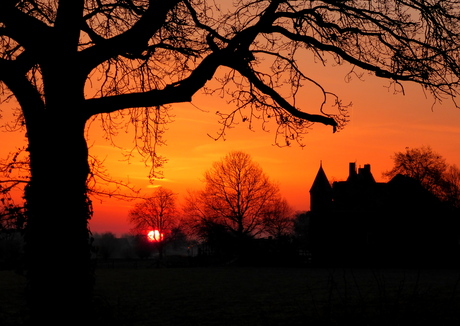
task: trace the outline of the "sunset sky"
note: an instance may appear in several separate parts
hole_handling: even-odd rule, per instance
[[[274,147],[274,132],[264,132],[257,124],[251,132],[243,122],[227,132],[226,140],[214,140],[206,134],[215,134],[219,130],[218,117],[214,114],[218,110],[223,111],[231,106],[224,101],[210,96],[196,95],[190,103],[177,104],[172,107],[171,113],[175,121],[169,124],[165,137],[167,144],[158,149],[168,160],[163,169],[164,179],[151,184],[147,178],[150,168],[146,166],[139,157],[133,157],[128,164],[123,154],[132,147],[133,134],[122,130],[115,140],[117,147],[106,141],[96,123],[89,130],[90,153],[102,161],[113,179],[129,183],[148,195],[154,186],[163,186],[171,189],[179,195],[179,204],[186,191],[201,188],[203,174],[211,165],[232,150],[240,150],[249,154],[275,182],[279,184],[283,195],[296,210],[309,210],[309,190],[321,162],[330,181],[343,180],[348,176],[348,162],[356,162],[358,166],[371,163],[371,171],[377,181],[384,181],[381,173],[392,168],[392,153],[411,147],[430,146],[450,163],[460,165],[460,110],[455,108],[450,99],[434,105],[430,94],[424,94],[420,86],[405,83],[405,96],[388,88],[390,82],[367,75],[345,83],[345,78],[350,66],[328,67],[312,64],[309,75],[329,91],[334,92],[346,103],[351,102],[350,121],[344,130],[334,134],[331,127],[315,125],[303,140],[304,149],[295,144],[290,147]],[[119,235],[129,232],[130,226],[127,220],[128,211],[136,202],[94,197],[95,214],[89,225],[93,232],[111,231]],[[2,131],[0,153],[2,157],[24,144],[24,132],[10,133]],[[312,89],[306,86],[304,94],[296,105],[303,110],[317,112],[319,102]],[[4,108],[4,123],[10,118]],[[59,191],[66,191],[64,181]]]

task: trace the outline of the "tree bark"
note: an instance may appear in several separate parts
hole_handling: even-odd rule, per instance
[[[89,173],[87,144],[84,137],[85,119],[72,116],[64,117],[52,112],[42,115],[40,121],[35,121],[28,126],[31,180],[25,191],[28,219],[26,231],[26,265],[28,280],[27,292],[30,305],[33,324],[63,325],[71,321],[76,324],[88,323],[93,284],[93,272],[91,266],[88,221],[92,215],[91,203],[88,198],[86,184]]]

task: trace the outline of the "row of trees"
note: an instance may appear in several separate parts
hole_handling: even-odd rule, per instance
[[[105,262],[109,262],[115,259],[130,260],[136,263],[138,259],[145,260],[143,259],[151,258],[153,254],[158,252],[161,246],[167,250],[168,254],[173,255],[186,256],[190,256],[194,255],[194,243],[188,240],[185,235],[176,229],[172,232],[168,233],[168,237],[162,239],[162,241],[154,241],[143,234],[124,234],[118,237],[112,232],[96,233],[92,234],[93,257],[99,261]],[[162,258],[155,260],[159,263],[163,262]]]
[[[280,194],[278,186],[274,184],[248,154],[238,151],[230,153],[221,160],[214,163],[204,176],[204,189],[196,191],[189,192],[182,208],[176,207],[176,195],[171,190],[161,187],[156,189],[153,196],[138,204],[130,213],[129,219],[134,225],[134,229],[145,234],[145,230],[157,230],[161,233],[175,233],[179,230],[195,240],[204,241],[215,247],[230,245],[241,255],[247,248],[248,240],[261,236],[268,236],[278,239],[288,235],[292,235],[296,226],[296,236],[304,237],[308,232],[308,217],[305,221],[305,214],[295,213],[286,200]],[[393,157],[394,167],[383,173],[383,177],[392,178],[398,174],[406,175],[417,181],[427,190],[432,193],[441,201],[454,208],[460,208],[460,169],[455,165],[449,165],[443,157],[428,146],[415,148],[407,148],[403,151],[395,153]],[[162,255],[162,247],[159,245],[160,259]]]
[[[176,206],[176,195],[170,190],[162,187],[156,188],[152,196],[137,204],[129,213],[129,219],[137,231],[145,234],[147,230],[156,230],[167,237],[169,232],[182,228],[188,236],[197,240],[219,241],[223,238],[233,239],[233,245],[244,250],[243,244],[246,240],[262,235],[279,238],[292,232],[294,210],[290,207],[286,199],[281,196],[278,185],[272,182],[257,163],[253,161],[249,154],[239,151],[233,151],[217,162],[205,173],[204,184],[204,189],[189,192],[181,209]],[[161,244],[159,248],[160,260],[163,253]]]
[[[280,195],[279,189],[253,160],[247,153],[236,151],[230,153],[217,162],[205,173],[203,189],[188,193],[182,206],[177,205],[177,194],[164,187],[157,187],[151,196],[136,204],[128,215],[136,235],[129,237],[130,246],[124,248],[123,258],[147,258],[154,251],[159,253],[158,263],[162,264],[166,248],[180,243],[183,250],[198,243],[209,253],[217,254],[213,258],[233,259],[237,257],[244,263],[247,257],[253,264],[257,258],[260,263],[276,262],[276,257],[292,255],[288,263],[299,262],[295,252],[308,250],[309,240],[309,213],[294,212],[285,198]],[[449,165],[443,157],[427,146],[408,148],[393,155],[394,167],[382,174],[386,177],[391,178],[398,174],[406,175],[417,181],[440,200],[452,208],[460,208],[460,171],[456,165]],[[26,221],[22,206],[15,206],[6,196],[1,205],[0,224],[0,262],[2,267],[17,266],[22,256],[22,239],[17,231],[22,231]],[[106,259],[113,256],[113,249],[123,243],[112,234],[94,235],[93,247],[97,248],[97,256]],[[270,248],[266,247],[254,251],[254,246],[264,243],[253,239],[271,237]],[[157,231],[153,241],[148,241],[147,231]],[[271,250],[268,256],[267,248]]]
[[[204,189],[189,192],[182,207],[177,206],[177,195],[172,190],[162,187],[157,187],[151,196],[136,204],[129,214],[129,219],[136,233],[145,235],[147,231],[156,230],[163,240],[175,238],[179,233],[186,233],[188,237],[197,240],[209,240],[226,234],[236,239],[254,238],[260,236],[279,238],[292,233],[295,219],[299,217],[286,200],[281,196],[278,185],[272,182],[257,163],[253,161],[249,154],[234,150],[217,162],[204,174]],[[453,207],[460,208],[460,169],[455,165],[448,164],[444,157],[434,151],[428,145],[416,148],[408,148],[393,155],[393,168],[383,173],[383,176],[390,179],[399,174],[407,175],[418,182],[442,201]],[[0,236],[5,239],[8,234],[23,230],[26,221],[23,205],[16,205],[12,200],[8,189],[0,189],[2,194],[0,209]],[[159,241],[159,251],[162,255],[161,241]]]
[[[245,253],[248,240],[261,236],[279,239],[293,232],[294,211],[285,198],[281,196],[278,185],[271,181],[258,164],[254,162],[249,154],[234,150],[217,162],[204,174],[204,189],[189,192],[182,207],[178,207],[177,196],[172,190],[162,187],[157,187],[150,196],[137,203],[129,213],[128,218],[132,225],[134,236],[129,237],[132,243],[131,250],[139,258],[150,254],[153,248],[159,253],[159,263],[163,260],[165,246],[173,242],[182,241],[186,235],[189,243],[205,242],[213,247],[225,248],[239,255]],[[12,231],[22,230],[25,221],[22,214],[23,207],[12,204],[3,205],[5,213],[0,219],[0,226]],[[120,242],[113,233],[93,234],[93,245],[97,250],[97,255],[102,258],[110,258]],[[148,232],[156,231],[156,238],[148,239]],[[230,248],[239,249],[238,253]]]

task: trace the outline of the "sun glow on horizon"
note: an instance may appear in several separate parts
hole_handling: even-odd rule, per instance
[[[155,229],[148,232],[147,236],[149,241],[154,242],[158,242],[164,239],[164,234],[159,232],[160,231]]]

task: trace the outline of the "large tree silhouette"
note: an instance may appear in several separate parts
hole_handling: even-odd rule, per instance
[[[349,62],[353,72],[368,71],[399,84],[404,81],[415,81],[433,93],[435,99],[457,95],[458,78],[459,6],[457,1],[286,1],[278,0],[262,1],[241,0],[229,6],[228,1],[182,0],[79,0],[69,1],[47,0],[5,0],[0,2],[0,79],[3,96],[13,95],[20,107],[19,121],[26,127],[31,177],[25,192],[28,216],[27,233],[27,263],[30,300],[35,318],[49,321],[55,311],[83,319],[90,301],[92,275],[89,257],[88,222],[92,212],[87,192],[88,177],[91,173],[84,131],[89,120],[98,117],[109,133],[114,113],[128,108],[139,131],[136,138],[147,141],[141,148],[161,164],[151,139],[157,139],[164,116],[164,105],[187,101],[217,75],[218,91],[229,94],[234,100],[234,111],[220,113],[223,136],[226,127],[237,121],[274,120],[280,125],[276,133],[280,142],[289,143],[301,136],[313,122],[340,128],[347,118],[339,99],[312,79],[296,63],[310,51],[321,63],[331,58],[338,63]],[[295,98],[300,86],[306,83],[318,86],[325,99],[316,112],[307,112],[297,106]],[[325,106],[332,103],[337,108],[337,114],[324,113]],[[87,85],[100,86],[99,91],[93,93]]]
[[[274,203],[281,201],[278,186],[271,181],[258,164],[254,162],[249,154],[239,151],[232,151],[219,161],[214,162],[212,166],[204,175],[205,186],[203,190],[190,194],[184,209],[197,226],[205,229],[210,225],[220,225],[234,237],[238,240],[243,240],[247,237],[253,237],[264,231],[264,218]]]

